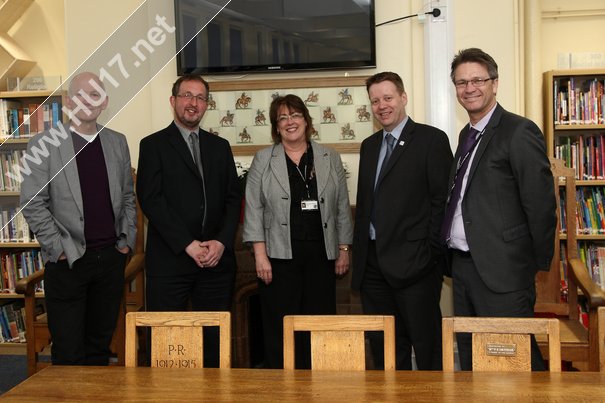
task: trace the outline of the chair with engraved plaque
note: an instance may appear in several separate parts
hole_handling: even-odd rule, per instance
[[[136,332],[137,328],[146,327],[151,328],[151,366],[165,368],[203,368],[203,327],[219,327],[219,368],[231,368],[231,316],[229,312],[131,312],[126,315],[126,367],[137,367],[138,357],[137,341]]]
[[[472,333],[472,365],[473,371],[497,371],[516,372],[531,371],[531,335],[545,334],[548,338],[548,352],[549,368],[551,372],[561,372],[559,330],[559,320],[551,318],[452,317],[442,318],[443,371],[448,372],[454,371],[454,334],[459,333]]]

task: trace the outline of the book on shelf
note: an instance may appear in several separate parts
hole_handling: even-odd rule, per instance
[[[24,305],[23,301],[18,300],[16,301],[8,302],[0,306],[0,327],[2,328],[0,331],[2,341],[7,342],[26,342],[25,322],[24,313]]]
[[[40,251],[35,249],[30,250],[16,251],[5,251],[0,252],[0,269],[1,275],[0,292],[15,292],[15,286],[17,281],[30,275],[40,270],[44,267]],[[43,280],[36,290],[40,292],[43,288]]]
[[[592,279],[601,289],[605,290],[605,247],[594,243],[584,242],[580,242],[578,251],[579,251],[580,258],[584,263],[588,273]]]
[[[20,192],[20,183],[19,179],[21,176],[20,162],[26,153],[26,150],[20,149],[0,149],[0,191],[7,191]]]
[[[43,125],[44,130],[49,130],[51,127],[51,106],[46,103],[42,105]]]
[[[38,133],[38,116],[39,106],[41,105],[34,103],[29,103],[28,108],[30,113],[29,117],[30,131],[33,134]]]
[[[565,161],[566,166],[575,169],[575,178],[578,180],[600,180],[605,179],[605,130],[603,132],[588,136],[581,134],[576,137],[564,136],[560,136],[557,138],[554,150],[554,157]]]
[[[20,109],[22,110],[22,119],[20,122],[20,126],[19,131],[21,136],[29,136],[30,134],[30,113],[29,108],[25,108]]]
[[[569,77],[557,78],[553,80],[554,102],[554,123],[558,125],[595,124],[605,124],[605,79],[602,77],[579,77]]]
[[[13,242],[15,243],[24,242],[28,243],[36,241],[35,237],[31,231],[27,222],[24,218],[22,214],[16,206],[15,208],[10,208],[0,211],[0,228],[3,228],[0,232],[0,242]]]

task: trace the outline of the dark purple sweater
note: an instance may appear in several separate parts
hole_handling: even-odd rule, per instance
[[[96,250],[115,245],[117,236],[114,227],[114,217],[109,188],[108,176],[102,146],[99,135],[90,143],[77,134],[72,132],[72,136],[75,152],[77,153],[76,160],[82,196],[84,213],[84,230],[87,250]]]

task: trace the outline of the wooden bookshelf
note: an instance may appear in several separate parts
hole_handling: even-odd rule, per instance
[[[555,70],[544,73],[544,117],[544,131],[549,156],[564,160],[568,167],[574,168],[576,176],[577,225],[581,228],[592,228],[597,234],[578,233],[577,239],[585,248],[594,245],[605,247],[605,234],[600,234],[605,228],[605,207],[600,199],[605,192],[605,69],[575,69],[571,70]],[[560,239],[566,243],[567,235],[561,234]],[[596,278],[605,288],[605,279]]]

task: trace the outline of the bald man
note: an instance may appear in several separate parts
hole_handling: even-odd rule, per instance
[[[94,73],[83,72],[73,77],[65,102],[71,119],[37,135],[30,140],[26,152],[37,161],[23,159],[24,171],[20,197],[24,216],[40,244],[45,268],[44,285],[49,328],[52,340],[51,363],[58,365],[107,365],[109,361],[110,345],[118,314],[121,299],[126,257],[134,249],[136,234],[136,211],[129,149],[124,135],[97,124],[97,119],[108,103],[108,97],[101,81]]]

